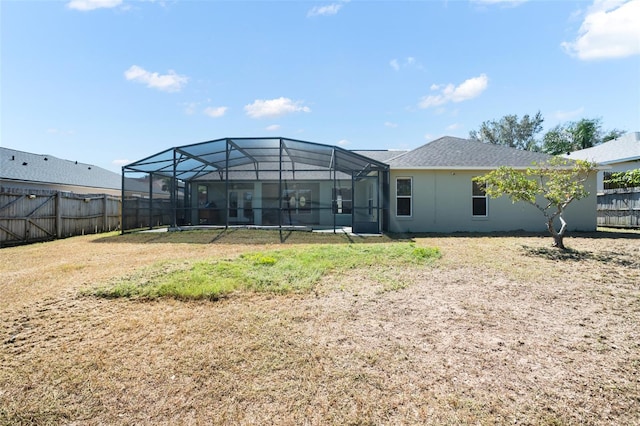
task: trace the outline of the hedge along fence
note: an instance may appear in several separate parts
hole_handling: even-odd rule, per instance
[[[597,226],[614,227],[640,228],[640,187],[632,188],[606,189],[602,194],[598,194],[597,199]]]
[[[30,243],[74,236],[112,231],[120,228],[121,206],[121,201],[119,197],[105,194],[79,194],[56,191],[13,189],[1,188],[0,193],[0,247]]]

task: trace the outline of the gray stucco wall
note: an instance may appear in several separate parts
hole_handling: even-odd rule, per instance
[[[472,213],[472,178],[487,173],[487,171],[431,170],[392,170],[390,182],[390,232],[478,232],[513,231],[546,232],[546,226],[543,215],[534,207],[522,202],[513,204],[507,196],[488,200],[488,213],[486,217],[474,217]],[[596,176],[592,175],[588,183],[589,197],[579,201],[574,201],[568,208],[564,217],[568,224],[568,230],[585,231],[595,231],[597,224],[596,213]],[[396,181],[398,177],[412,177],[412,217],[397,217],[396,212]]]

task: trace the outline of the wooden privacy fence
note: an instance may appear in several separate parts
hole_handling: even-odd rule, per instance
[[[597,195],[597,226],[614,227],[640,228],[640,188],[636,188],[616,189],[604,190],[604,193]]]
[[[2,188],[0,192],[0,247],[30,243],[87,234],[106,232],[120,228],[121,202],[119,197],[103,194],[77,194],[55,191],[11,189]]]

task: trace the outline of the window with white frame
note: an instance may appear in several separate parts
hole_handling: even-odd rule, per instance
[[[400,177],[396,179],[396,216],[405,216],[407,217],[412,215],[412,178],[400,178]]]
[[[333,198],[334,202],[333,207],[333,214],[352,214],[352,188],[333,188]]]
[[[475,217],[487,217],[488,209],[488,200],[485,189],[486,187],[484,183],[480,183],[472,180],[472,215]]]

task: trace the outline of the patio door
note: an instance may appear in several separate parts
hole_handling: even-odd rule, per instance
[[[380,233],[380,205],[381,201],[380,197],[378,173],[373,175],[356,178],[353,182],[353,208],[352,213],[353,217],[352,224],[352,229],[354,233],[371,233],[376,234]]]
[[[253,198],[253,191],[241,191],[233,189],[228,192],[228,201],[229,205],[228,208],[229,222],[235,224],[253,224],[254,219],[252,202]]]

